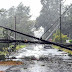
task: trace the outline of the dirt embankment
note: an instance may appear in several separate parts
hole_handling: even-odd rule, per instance
[[[0,61],[0,65],[6,66],[7,65],[22,65],[23,63],[19,61]],[[0,71],[1,72],[6,72],[4,71]]]
[[[0,61],[0,65],[19,65],[24,64],[22,62],[18,61]]]

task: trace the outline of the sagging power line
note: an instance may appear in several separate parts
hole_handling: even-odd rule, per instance
[[[70,50],[72,50],[72,49],[66,46],[63,45],[65,44],[54,43],[56,42],[51,42],[44,40],[40,38],[39,38],[29,35],[16,31],[9,28],[8,28],[1,26],[0,27],[1,27],[5,29],[9,30],[13,32],[15,32],[22,35],[32,38],[42,41],[44,44],[51,44],[62,47],[63,48]],[[11,40],[5,40],[5,41],[4,40],[0,40],[1,41],[2,41],[6,42],[4,41],[10,42],[9,41],[11,42]],[[17,40],[14,41],[13,39],[12,41],[16,42]],[[28,42],[28,43],[31,43],[31,41]],[[20,41],[23,42],[21,40],[18,41]],[[27,42],[23,41],[24,42],[27,43]],[[34,43],[34,42],[33,41],[33,43]]]
[[[42,38],[47,32],[49,30],[54,26],[56,22],[59,22],[57,21],[61,18],[59,17],[51,26],[51,27],[47,29],[41,37]],[[62,13],[64,14],[61,14],[61,17],[71,8],[72,4]]]

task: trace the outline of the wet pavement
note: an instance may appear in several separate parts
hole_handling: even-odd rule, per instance
[[[24,65],[16,66],[10,68],[5,72],[72,72],[72,64],[68,64],[67,62],[63,62],[62,60],[56,59],[52,59],[54,60],[46,61],[35,61],[31,60],[33,61],[28,61],[22,60],[25,64]]]
[[[8,57],[12,58],[10,57],[22,58],[30,56],[34,56],[34,57],[38,58],[42,56],[42,57],[47,56],[47,57],[52,56],[50,57],[55,56],[65,59],[70,59],[70,58],[66,52],[60,51],[59,51],[56,49],[50,48],[52,49],[48,48],[50,49],[46,49],[41,45],[29,45],[28,47],[21,49],[15,53],[13,53]]]
[[[6,72],[72,72],[72,58],[68,56],[69,55],[65,52],[59,51],[56,49],[51,48],[53,49],[48,48],[50,49],[43,49],[45,48],[41,45],[29,45],[28,47],[21,49],[15,53],[13,53],[8,57],[14,57],[19,58],[14,60],[21,61],[25,64],[17,66],[12,66],[6,69]],[[20,59],[21,58],[23,59]]]
[[[0,71],[4,71],[12,66],[6,66],[0,65]]]

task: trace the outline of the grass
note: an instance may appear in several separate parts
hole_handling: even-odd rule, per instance
[[[16,50],[18,50],[22,48],[26,47],[26,45],[16,45]],[[10,48],[14,47],[14,45],[11,45]]]
[[[68,53],[72,55],[72,51],[64,48],[62,48],[58,46],[53,45],[52,47],[63,51]]]
[[[5,51],[0,51],[0,55],[6,55],[8,53],[7,49],[9,48],[5,48],[4,47]],[[17,45],[16,48],[16,50],[18,50],[22,48],[26,47],[26,45]],[[11,45],[10,48],[11,48],[15,45]]]
[[[16,48],[16,50],[18,50],[22,48],[26,47],[26,45],[17,45]]]
[[[9,52],[6,51],[0,51],[0,55],[5,55]]]

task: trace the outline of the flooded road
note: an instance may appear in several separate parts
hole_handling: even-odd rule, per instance
[[[0,71],[4,71],[12,66],[6,66],[0,65]]]
[[[62,60],[52,59],[54,60],[46,61],[35,61],[31,60],[33,61],[28,61],[22,60],[24,63],[24,65],[16,66],[14,66],[8,69],[6,72],[72,72],[72,64],[68,64],[67,62],[63,62]]]
[[[67,53],[62,51],[58,51],[58,50],[53,48],[45,49],[43,45],[29,45],[29,46],[21,49],[15,53],[12,53],[9,57],[23,58],[26,57],[33,56],[37,58],[38,59],[41,57],[53,57],[53,56],[65,59],[70,59],[70,58]]]
[[[21,49],[15,53],[13,53],[8,57],[14,57],[19,58],[14,60],[21,61],[25,64],[17,66],[12,66],[6,69],[6,72],[72,72],[71,69],[72,71],[72,58],[68,56],[68,54],[64,52],[60,51],[59,51],[56,49],[50,48],[52,49],[48,48],[50,49],[46,49],[41,45],[29,45],[29,46],[22,49]],[[20,59],[21,58],[23,59]]]

